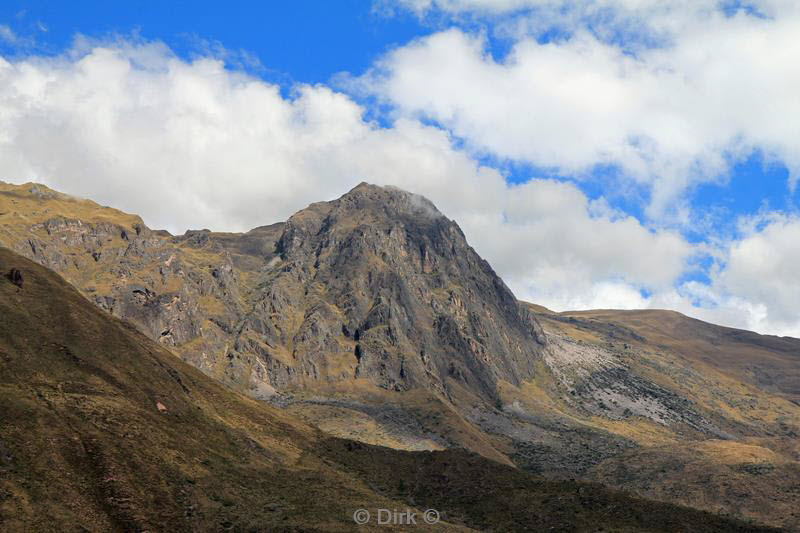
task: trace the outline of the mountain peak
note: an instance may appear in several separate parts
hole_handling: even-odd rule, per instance
[[[42,200],[49,199],[78,200],[78,199],[63,193],[54,190],[40,183],[32,182],[28,182],[21,184],[8,183],[0,180],[0,193],[13,194],[28,197],[34,197]]]
[[[441,214],[432,202],[420,195],[392,186],[381,186],[363,182],[338,198],[330,201],[314,203],[292,215],[285,224],[283,233],[277,244],[277,251],[285,259],[288,253],[303,243],[318,240],[321,235],[340,235],[358,228],[363,237],[374,241],[381,240],[381,235],[393,235],[400,231],[418,236],[425,234],[436,239],[435,234],[445,232],[444,238],[457,242],[461,246],[467,246],[464,236],[457,224]],[[369,238],[365,234],[378,232]]]
[[[444,217],[431,201],[419,194],[413,193],[392,185],[381,186],[362,182],[334,202],[340,203],[342,207],[350,209],[354,208],[359,209],[380,208],[390,215],[405,214],[433,218]]]
[[[270,313],[245,323],[243,332],[252,331],[248,338],[262,338],[265,347],[287,346],[286,366],[274,354],[281,350],[263,349],[261,357],[272,362],[271,386],[279,388],[307,380],[337,381],[359,379],[393,391],[422,387],[448,396],[456,383],[483,398],[495,399],[499,382],[518,383],[530,377],[543,340],[536,320],[518,302],[489,265],[470,247],[457,224],[444,216],[424,197],[393,187],[362,183],[338,199],[314,204],[290,217],[275,248],[282,260],[259,298]],[[291,307],[304,310],[298,329],[297,318],[287,318]],[[253,343],[242,347],[247,351],[258,351],[259,345]]]

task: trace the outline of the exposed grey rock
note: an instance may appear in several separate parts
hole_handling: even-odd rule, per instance
[[[308,379],[331,381],[365,379],[390,391],[424,387],[447,393],[451,380],[462,383],[481,397],[494,398],[498,379],[517,384],[530,377],[544,339],[534,316],[519,307],[516,299],[487,263],[475,253],[454,221],[445,218],[429,201],[398,189],[361,184],[338,200],[313,205],[289,218],[275,247],[281,263],[270,270],[254,298],[253,309],[243,321],[236,346],[241,350],[255,352],[273,369],[270,379],[274,387],[294,386]],[[259,341],[240,341],[245,337]]]
[[[139,219],[124,224],[121,219],[84,221],[62,213],[29,227],[25,239],[12,244],[17,250],[74,281],[100,308],[136,324],[142,331],[208,373],[241,390],[263,397],[272,391],[321,383],[359,381],[395,391],[424,387],[448,396],[455,382],[489,401],[494,401],[498,381],[518,384],[531,376],[545,338],[534,316],[519,304],[491,267],[472,250],[456,223],[446,218],[425,198],[394,188],[361,184],[337,200],[312,204],[286,221],[239,234],[194,230],[179,236],[149,230]]]

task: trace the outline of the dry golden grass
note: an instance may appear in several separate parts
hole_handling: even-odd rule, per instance
[[[53,190],[41,184],[29,183],[18,185],[11,184],[0,181],[0,224],[18,224],[27,226],[45,221],[56,216],[64,216],[68,213],[72,219],[95,223],[112,223],[133,230],[136,224],[144,225],[138,216],[128,214],[113,208],[102,206],[90,200],[73,197]]]
[[[715,439],[708,440],[690,444],[691,448],[698,451],[717,463],[731,465],[747,463],[762,463],[779,464],[787,462],[783,457],[768,448],[760,446],[733,441],[726,441]]]

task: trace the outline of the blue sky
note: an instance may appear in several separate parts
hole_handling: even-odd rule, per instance
[[[3,21],[21,36],[34,38],[40,50],[56,54],[68,48],[77,33],[99,38],[112,34],[129,35],[137,34],[146,39],[159,39],[187,58],[202,48],[198,41],[217,43],[232,51],[244,51],[258,59],[265,69],[261,74],[282,82],[326,83],[339,71],[361,72],[389,47],[405,42],[430,30],[408,11],[392,16],[379,16],[369,1],[345,0],[334,2],[301,0],[290,2],[226,2],[222,11],[219,2],[189,1],[162,2],[137,0],[129,2],[78,1],[74,2],[5,2],[3,12],[16,14]],[[14,53],[15,49],[5,42],[4,51]]]
[[[201,226],[239,230],[282,218],[311,201],[337,196],[361,180],[394,184],[428,195],[463,226],[471,242],[494,264],[519,296],[561,309],[579,307],[670,307],[713,321],[770,332],[800,334],[800,319],[790,302],[800,287],[789,266],[798,252],[793,240],[800,197],[791,184],[800,170],[798,118],[800,83],[795,51],[800,12],[791,2],[658,2],[526,0],[382,0],[366,1],[228,2],[223,9],[213,2],[5,2],[0,19],[0,53],[9,67],[0,71],[0,120],[8,134],[0,144],[0,180],[36,180],[142,214],[148,223],[175,231]],[[162,204],[129,184],[147,178],[165,192]],[[48,151],[31,139],[49,139]]]

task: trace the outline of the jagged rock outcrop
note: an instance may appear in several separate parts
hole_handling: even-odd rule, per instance
[[[361,379],[394,391],[423,386],[447,394],[450,380],[457,381],[483,398],[494,398],[498,380],[517,384],[530,378],[544,340],[535,318],[519,305],[511,292],[491,268],[469,245],[456,223],[446,218],[426,199],[397,189],[361,184],[338,200],[315,204],[288,219],[276,244],[277,259],[253,298],[253,308],[237,331],[236,354],[255,353],[265,361],[271,385],[279,388],[300,385],[310,380],[342,380]]]

